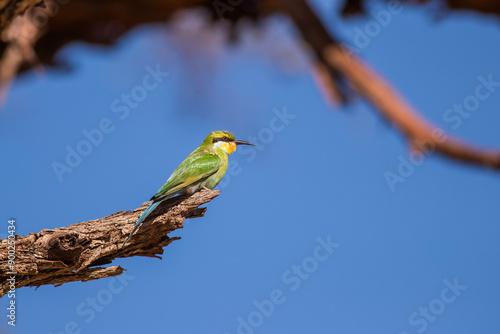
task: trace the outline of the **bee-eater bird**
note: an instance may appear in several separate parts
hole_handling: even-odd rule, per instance
[[[216,187],[223,177],[226,171],[228,164],[228,156],[235,151],[237,145],[255,145],[245,141],[235,140],[235,136],[231,133],[226,131],[213,131],[205,139],[202,144],[185,159],[175,170],[166,182],[151,199],[153,201],[140,217],[136,223],[133,230],[122,246],[123,247],[128,241],[140,225],[157,206],[165,200],[178,194],[185,195],[191,195],[204,188],[212,189]]]

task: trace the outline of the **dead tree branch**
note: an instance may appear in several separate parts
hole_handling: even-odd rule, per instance
[[[40,0],[4,0],[0,2],[0,32],[10,23],[17,17],[24,14],[27,10],[34,7],[38,5],[43,2]]]
[[[196,7],[204,7],[213,12],[216,21],[222,19],[235,22],[244,18],[257,19],[278,12],[289,16],[298,28],[306,42],[315,53],[313,75],[327,102],[344,102],[350,87],[372,104],[379,113],[399,130],[408,140],[412,149],[427,153],[435,152],[452,159],[482,166],[500,169],[500,152],[496,150],[488,150],[475,147],[450,136],[429,122],[416,110],[410,106],[388,82],[360,59],[341,46],[339,42],[327,31],[319,18],[311,9],[306,0],[245,0],[232,2],[199,0],[168,0],[161,2],[146,0],[114,0],[99,2],[89,0],[69,1],[45,0],[46,9],[37,7],[40,17],[47,17],[47,26],[39,27],[39,35],[29,43],[25,43],[24,52],[12,57],[12,38],[8,40],[8,47],[4,50],[5,56],[0,61],[0,72],[4,72],[5,80],[0,74],[0,81],[9,84],[21,62],[30,67],[34,66],[34,58],[30,48],[34,48],[35,53],[41,63],[51,63],[57,51],[67,43],[77,40],[83,40],[89,43],[111,44],[128,31],[139,24],[164,21],[180,10]],[[0,28],[5,28],[9,22],[14,25],[13,18],[23,12],[29,7],[41,3],[33,0],[0,0]],[[445,0],[450,9],[467,9],[500,15],[500,6],[498,1],[492,0],[479,1],[469,0]],[[363,11],[364,0],[345,0],[344,13],[355,13]],[[428,0],[402,0],[417,5]]]
[[[460,161],[496,169],[500,169],[500,150],[488,150],[473,146],[447,134],[440,128],[427,121],[401,97],[391,85],[357,57],[348,54],[339,47],[332,46],[325,49],[325,58],[330,66],[334,67],[347,77],[356,88],[358,92],[373,104],[383,116],[404,134],[409,141],[412,149],[428,154],[435,152],[447,157]]]
[[[202,217],[207,209],[198,207],[219,195],[220,191],[201,191],[189,197],[177,197],[167,200],[157,208],[123,248],[120,248],[139,217],[151,202],[145,203],[140,207],[132,211],[120,211],[104,218],[83,222],[60,228],[47,229],[24,236],[17,236],[15,244],[15,266],[11,267],[8,260],[8,239],[1,239],[0,244],[0,282],[1,286],[0,297],[8,293],[11,288],[8,279],[15,275],[15,287],[50,285],[58,286],[66,282],[85,281],[120,275],[125,270],[119,266],[102,267],[115,259],[136,256],[156,257],[162,259],[159,255],[163,254],[163,247],[180,238],[166,236],[170,232],[183,227],[183,223],[186,218]]]
[[[4,103],[11,84],[23,65],[37,68],[39,72],[42,72],[42,68],[38,61],[37,54],[33,48],[45,29],[37,27],[30,18],[29,14],[21,16],[17,16],[5,30],[1,34],[1,40],[6,43],[6,48],[0,60],[0,106]],[[36,9],[34,8],[29,8],[28,13]]]
[[[343,47],[331,36],[305,0],[298,0],[288,1],[280,0],[282,10],[290,16],[318,58],[332,74],[339,75],[355,88],[358,94],[366,98],[385,118],[405,135],[409,141],[412,149],[428,154],[435,152],[449,158],[473,164],[500,169],[500,150],[488,150],[474,147],[447,134],[443,130],[427,121],[401,97],[391,85],[360,59],[351,52]],[[337,90],[331,92],[331,95],[337,95]],[[323,88],[328,90],[328,85]]]

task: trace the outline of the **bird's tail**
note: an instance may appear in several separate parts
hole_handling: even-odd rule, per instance
[[[126,244],[140,225],[149,215],[162,201],[156,201],[158,202],[154,202],[145,210],[136,223],[133,230],[126,240],[123,244],[122,247]]]

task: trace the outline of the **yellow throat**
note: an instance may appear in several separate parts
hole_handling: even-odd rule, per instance
[[[236,149],[236,144],[233,142],[226,142],[220,141],[216,143],[215,146],[220,148],[222,149],[229,155],[235,151]]]

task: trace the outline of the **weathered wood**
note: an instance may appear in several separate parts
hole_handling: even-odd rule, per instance
[[[141,207],[131,211],[120,211],[106,217],[53,229],[47,229],[24,236],[16,236],[15,249],[15,268],[10,268],[8,260],[8,239],[0,239],[0,282],[1,286],[0,297],[8,293],[11,288],[9,278],[15,277],[15,289],[25,286],[58,285],[68,282],[85,281],[120,275],[125,270],[119,266],[101,267],[120,257],[144,256],[161,258],[163,247],[180,238],[167,236],[170,232],[183,227],[183,223],[186,218],[202,217],[207,209],[198,207],[219,195],[220,191],[209,191],[205,190],[188,197],[183,196],[170,199],[161,204],[140,227],[125,246],[121,248],[123,243],[142,213],[151,202],[144,203]]]

